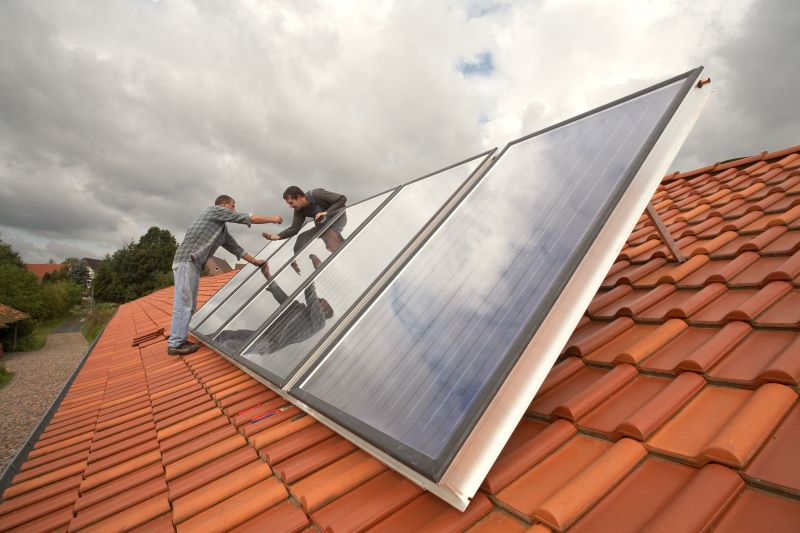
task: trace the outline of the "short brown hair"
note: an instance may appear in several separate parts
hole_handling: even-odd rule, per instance
[[[235,203],[234,199],[231,197],[227,195],[221,195],[217,197],[215,201],[215,205],[222,205],[226,203]]]
[[[289,198],[295,199],[299,197],[305,197],[305,193],[299,187],[295,186],[290,186],[284,191],[283,196],[284,201]]]

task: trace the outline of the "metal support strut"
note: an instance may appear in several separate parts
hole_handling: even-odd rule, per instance
[[[672,237],[669,231],[664,224],[660,216],[651,202],[648,202],[646,209],[646,213],[658,232],[662,241],[666,244],[672,254],[680,264],[686,260],[680,251],[676,243]]]

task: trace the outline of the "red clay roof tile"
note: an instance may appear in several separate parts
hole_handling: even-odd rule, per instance
[[[588,361],[599,363],[603,363],[622,362],[624,353],[626,362],[630,362],[633,358],[632,354],[636,355],[637,351],[642,349],[641,343],[643,339],[657,333],[659,326],[655,325],[650,325],[636,324],[617,337],[585,355],[584,358]]]
[[[478,492],[464,512],[458,511],[430,493],[425,493],[419,496],[374,526],[369,530],[375,533],[388,533],[398,531],[408,531],[437,533],[442,532],[457,532],[465,530],[490,512],[493,505],[483,493]]]
[[[281,439],[268,444],[260,449],[259,453],[263,455],[270,464],[274,464],[302,451],[313,445],[326,439],[335,433],[333,431],[319,423],[314,423],[301,428]],[[277,430],[287,423],[284,423],[271,429]]]
[[[290,493],[300,502],[304,509],[312,512],[333,499],[347,492],[386,469],[384,465],[362,451],[358,450],[325,467],[289,487]]]
[[[357,488],[318,510],[312,513],[312,518],[321,530],[333,533],[365,530],[409,502],[421,493],[422,489],[397,473],[390,471],[385,471]]]
[[[291,533],[300,531],[309,525],[309,520],[305,513],[296,505],[290,501],[285,501],[260,514],[259,514],[240,525],[232,529],[230,533],[261,533],[265,531],[279,531]]]
[[[95,523],[81,531],[101,532],[112,531],[125,531],[141,525],[153,519],[170,510],[170,506],[165,493],[161,494],[131,506],[120,512],[114,514],[105,519]]]
[[[732,504],[715,526],[716,531],[753,531],[788,532],[795,531],[800,520],[800,502],[750,489],[745,489]]]
[[[796,403],[773,435],[746,469],[744,475],[754,482],[776,488],[800,496],[800,458],[797,453],[797,444],[800,440],[800,408]]]
[[[722,513],[725,508],[735,497],[743,485],[742,479],[730,469],[716,464],[710,464],[692,473],[692,477],[681,488],[650,520],[653,528],[662,531],[702,531],[707,529]]]
[[[577,433],[575,426],[564,420],[557,420],[551,424],[527,419],[523,419],[518,426],[484,481],[482,488],[491,493],[496,493],[531,467],[552,452]]]
[[[78,497],[78,492],[77,487],[68,491],[50,495],[45,501],[23,507],[18,507],[14,511],[0,515],[0,531],[8,531],[25,525],[53,512],[57,512],[61,509],[70,508]]]
[[[173,500],[181,497],[232,471],[251,463],[255,463],[257,456],[253,449],[247,447],[243,447],[231,453],[218,458],[202,466],[202,468],[194,470],[169,482],[170,499]]]
[[[791,289],[790,285],[784,282],[772,282],[770,286],[777,284],[783,290],[781,299],[765,310],[756,316],[754,324],[767,327],[778,327],[795,328],[800,326],[800,289]]]
[[[587,330],[587,334],[578,333],[568,342],[566,352],[571,355],[585,355],[605,344],[619,335],[628,329],[634,326],[634,321],[626,317],[622,317],[615,320],[610,325],[594,328],[591,330]]]
[[[259,482],[269,479],[272,472],[266,464],[255,461],[233,471],[215,480],[211,481],[180,497],[172,499],[172,511],[174,523],[178,524],[229,497],[234,495]]]
[[[796,388],[800,374],[800,146],[665,177],[652,199],[689,261],[677,264],[643,214],[619,257],[529,409],[539,420],[523,419],[482,486],[496,501],[495,505],[480,491],[463,515],[389,471],[320,424],[289,407],[273,393],[206,347],[188,357],[167,357],[163,338],[131,347],[133,337],[169,325],[172,288],[120,307],[8,491],[0,508],[0,521],[11,516],[35,519],[24,527],[50,528],[82,525],[162,531],[204,529],[302,529],[314,518],[323,527],[450,530],[534,527],[545,530],[540,519],[561,530],[575,522],[577,530],[625,515],[625,525],[679,530],[768,524],[771,516],[775,527],[796,523],[797,497],[798,406]],[[242,471],[269,471],[274,466],[305,507],[293,504],[278,477],[238,480]],[[201,301],[211,297],[234,273],[201,280]],[[714,461],[742,470],[748,489],[737,472]],[[501,507],[525,517],[525,521],[497,509]],[[167,497],[177,503],[177,516]]]
[[[166,492],[167,487],[163,476],[159,476],[131,487],[122,493],[111,496],[106,496],[95,504],[82,506],[69,526],[69,531],[77,531],[110,517],[142,502]]]
[[[274,466],[276,473],[284,483],[294,483],[309,474],[342,458],[354,451],[356,447],[350,442],[338,436],[332,436],[324,441],[305,450]]]
[[[569,481],[540,505],[533,514],[536,519],[559,531],[564,530],[628,474],[648,453],[640,443],[630,439],[621,439],[585,469]]]
[[[65,530],[65,528],[72,518],[72,509],[70,505],[66,507],[35,519],[8,531],[15,533],[38,533],[45,531]]]
[[[647,442],[648,448],[694,464],[704,464],[710,460],[721,462],[742,468],[767,438],[797,398],[797,394],[786,386],[767,383],[754,392],[724,387],[707,387]]]
[[[527,524],[512,516],[507,513],[500,510],[494,510],[468,529],[469,533],[514,533],[528,530]]]
[[[173,447],[166,451],[162,450],[162,461],[164,465],[168,465],[173,462],[188,456],[229,437],[236,435],[235,428],[227,424],[190,440],[183,444]]]
[[[179,533],[227,531],[249,520],[286,499],[287,495],[286,489],[275,477],[259,482],[185,521],[176,526]]]
[[[236,434],[224,439],[209,446],[190,455],[177,460],[165,466],[167,480],[170,481],[220,457],[230,453],[246,445],[245,439],[240,435]]]

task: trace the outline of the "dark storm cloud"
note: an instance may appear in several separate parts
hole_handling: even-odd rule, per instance
[[[797,112],[788,92],[798,83],[787,58],[798,55],[792,32],[798,21],[789,5],[757,4],[740,23],[737,9],[750,0],[607,5],[583,0],[564,2],[483,2],[467,0],[447,4],[377,0],[357,12],[336,2],[247,2],[111,0],[106,2],[7,0],[0,4],[0,232],[31,261],[45,261],[64,246],[109,253],[154,225],[169,229],[180,240],[192,219],[221,192],[233,195],[242,211],[290,216],[279,195],[289,185],[324,186],[356,200],[427,173],[639,89],[701,63],[710,67],[719,96],[710,104],[678,162],[685,167],[796,143]],[[261,228],[233,227],[232,232],[250,252],[262,247]],[[474,62],[481,75],[465,76],[458,66]]]
[[[748,8],[737,31],[723,35],[707,55],[706,63],[712,70],[712,86],[716,91],[674,165],[676,169],[686,170],[728,159],[756,154],[764,150],[772,151],[800,144],[800,107],[797,103],[797,92],[800,85],[800,71],[797,67],[800,56],[800,40],[797,32],[800,27],[800,13],[795,2],[788,0],[759,0]]]

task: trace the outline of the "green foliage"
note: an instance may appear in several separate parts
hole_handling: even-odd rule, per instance
[[[106,256],[94,279],[94,290],[95,298],[100,301],[122,303],[130,301],[172,284],[171,264],[178,244],[169,231],[152,226],[136,243],[129,242],[110,256]]]
[[[41,298],[47,311],[43,318],[53,318],[60,317],[68,313],[72,307],[81,303],[81,287],[70,281],[59,281],[54,283],[44,284],[41,288]]]
[[[87,342],[92,343],[106,324],[113,316],[118,306],[116,304],[102,303],[96,305],[93,311],[86,319],[82,328],[82,333]]]
[[[0,303],[7,305],[36,317],[43,317],[47,311],[41,297],[41,287],[36,276],[31,272],[10,263],[0,264]]]
[[[0,364],[0,390],[11,381],[14,375],[14,373],[6,370],[5,367]]]
[[[9,264],[24,269],[24,264],[19,254],[8,244],[4,242],[0,238],[0,265]]]
[[[91,275],[89,267],[85,260],[81,259],[75,263],[70,268],[69,275],[72,282],[80,286],[85,288],[89,286],[91,282]]]
[[[8,245],[0,244],[0,256],[6,259],[0,260],[0,302],[11,307],[29,314],[33,319],[16,322],[17,351],[24,351],[43,345],[43,335],[35,336],[36,325],[43,321],[55,319],[68,314],[70,309],[81,301],[81,288],[68,280],[57,280],[41,284],[33,273],[28,271],[14,260],[20,256]],[[0,340],[6,350],[10,349],[13,342],[14,327],[0,329]]]

